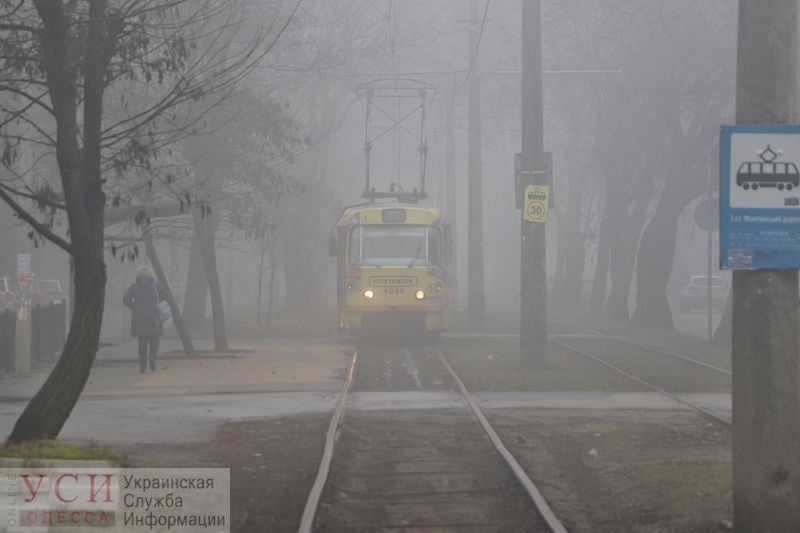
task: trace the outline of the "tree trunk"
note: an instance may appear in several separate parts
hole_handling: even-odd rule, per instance
[[[563,309],[563,305],[564,277],[565,279],[567,241],[569,238],[567,227],[567,220],[568,214],[560,215],[556,214],[557,228],[556,265],[553,274],[551,301],[553,309]]]
[[[598,314],[602,312],[605,303],[610,259],[610,253],[612,222],[612,216],[609,211],[608,206],[608,200],[604,206],[598,242],[597,261],[593,279],[589,310],[594,314]]]
[[[179,307],[173,295],[159,259],[149,229],[149,225],[145,222],[143,226],[143,233],[145,241],[146,252],[158,280],[160,288],[170,307],[173,321],[182,343],[185,356],[191,356],[195,355],[195,351],[189,330],[186,326],[181,315]]]
[[[208,284],[211,303],[213,322],[214,345],[216,351],[227,351],[228,349],[223,298],[218,274],[216,253],[214,244],[216,227],[215,215],[209,214],[202,214],[198,209],[194,209],[193,213],[195,230],[197,234]]]
[[[265,237],[263,233],[260,235],[259,246],[259,250],[260,254],[259,259],[259,263],[257,275],[257,324],[261,325],[262,309],[262,293],[265,256]]]
[[[732,343],[733,327],[733,290],[731,290],[726,302],[726,304],[718,325],[713,335],[713,342],[725,345],[729,345]]]
[[[233,269],[233,248],[227,250],[226,264],[226,288],[225,295],[226,301],[225,308],[226,312],[230,317],[233,313],[233,307],[235,299],[235,289]]]
[[[71,250],[74,261],[74,312],[62,354],[45,382],[20,415],[8,439],[9,443],[56,438],[86,385],[98,349],[104,306],[106,275],[103,253],[105,196],[102,189],[101,162],[102,113],[105,80],[107,36],[104,29],[106,2],[102,0],[92,0],[89,4],[85,55],[83,65],[83,98],[78,98],[77,78],[71,68],[69,51],[73,44],[65,23],[64,5],[60,2],[42,3],[36,6],[43,23],[42,38],[43,65],[56,123],[56,156],[67,209]],[[83,105],[82,121],[78,121],[78,101]],[[82,147],[77,138],[82,126]]]
[[[677,231],[677,219],[686,203],[675,197],[670,191],[682,185],[678,182],[671,182],[663,192],[654,216],[643,233],[637,257],[637,289],[636,308],[632,321],[641,326],[666,329],[674,329],[674,322],[666,291],[674,260]]]
[[[321,260],[322,242],[325,242],[321,236],[328,230],[321,216],[322,210],[294,209],[290,219],[283,226],[282,251],[284,275],[286,290],[285,311],[305,312],[313,308],[317,300],[319,281],[317,265]],[[327,204],[323,191],[307,191],[302,200],[307,205],[322,206]]]
[[[571,311],[577,311],[581,309],[581,299],[586,257],[586,249],[583,235],[579,232],[577,222],[576,227],[566,251],[566,263],[562,296],[564,309]]]
[[[616,321],[628,321],[630,316],[628,303],[634,275],[638,245],[650,202],[654,183],[652,179],[640,178],[634,199],[633,211],[629,216],[627,206],[623,203],[614,207],[613,211],[617,213],[618,219],[617,237],[611,248],[612,262],[612,293],[608,304]]]
[[[674,261],[675,245],[675,239],[677,231],[677,217],[657,214],[643,233],[638,255],[637,278],[637,290],[636,309],[633,320],[636,324],[648,327],[667,329],[674,329],[674,321],[666,294],[666,290]]]
[[[678,218],[688,203],[702,193],[705,180],[693,179],[694,175],[692,165],[678,165],[671,174],[677,178],[668,180],[659,200],[653,217],[643,233],[637,256],[637,290],[636,307],[632,321],[643,326],[657,328],[674,329],[674,322],[667,295],[667,285],[673,268],[676,243]],[[685,161],[694,161],[688,155],[686,150],[675,150],[675,156]]]
[[[45,382],[20,415],[7,442],[14,443],[43,439],[53,439],[57,437],[84,388],[89,376],[98,349],[104,306],[106,278],[105,266],[102,261],[102,246],[95,246],[92,254],[75,254],[75,274],[74,313],[65,345],[58,361]],[[76,242],[80,237],[72,233],[72,243]]]
[[[206,324],[206,314],[208,294],[208,285],[203,264],[203,259],[198,240],[198,235],[196,231],[192,237],[190,248],[190,257],[188,263],[187,279],[183,307],[183,317],[188,327],[194,329],[204,329]]]
[[[612,287],[611,293],[606,307],[616,322],[627,322],[629,318],[628,300],[632,274],[632,269],[629,265],[627,254],[628,247],[625,241],[624,228],[627,217],[627,209],[624,203],[619,197],[619,193],[615,191],[607,201],[607,209],[610,209],[610,226],[611,238],[609,251],[611,259],[610,266],[610,272]]]
[[[277,265],[277,257],[275,248],[270,248],[270,274],[268,286],[268,297],[267,320],[268,324],[272,322],[274,315],[274,295],[275,277]]]
[[[567,165],[568,193],[566,215],[559,218],[559,247],[564,232],[563,267],[560,293],[561,307],[565,310],[574,312],[580,309],[583,279],[585,267],[586,251],[584,235],[581,229],[582,208],[586,179],[580,168],[578,158],[568,158]],[[570,144],[574,146],[579,146],[581,140],[573,138]]]
[[[286,284],[286,302],[285,307],[286,311],[297,311],[302,312],[310,310],[312,306],[312,291],[309,290],[309,286],[311,275],[309,275],[304,253],[293,246],[284,250],[284,277]]]

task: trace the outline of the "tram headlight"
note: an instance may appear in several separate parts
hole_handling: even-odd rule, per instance
[[[425,294],[424,290],[420,289],[419,289],[415,292],[415,296],[417,300],[422,300],[425,298]]]
[[[366,289],[363,293],[364,297],[367,299],[373,299],[374,297],[374,291],[371,289]]]

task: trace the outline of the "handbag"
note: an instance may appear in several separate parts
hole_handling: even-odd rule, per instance
[[[172,312],[168,302],[160,299],[158,288],[156,283],[154,281],[154,288],[156,296],[156,316],[160,324],[162,324],[171,318]]]

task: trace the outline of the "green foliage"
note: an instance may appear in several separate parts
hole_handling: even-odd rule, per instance
[[[118,466],[124,461],[119,455],[105,448],[92,444],[83,446],[56,440],[40,440],[8,445],[0,448],[0,457],[24,459],[29,460],[42,460],[46,459],[57,460],[106,461]]]

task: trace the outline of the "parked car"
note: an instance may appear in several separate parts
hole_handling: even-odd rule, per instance
[[[5,276],[0,276],[0,312],[7,310],[16,310],[17,306],[17,298],[13,289],[13,285],[11,279]]]
[[[59,281],[57,280],[43,280],[33,279],[31,286],[31,302],[33,306],[39,305],[42,306],[52,303],[60,303],[66,300],[66,296]]]
[[[694,309],[707,309],[708,299],[708,276],[702,275],[697,276],[692,276],[690,282],[681,290],[680,297],[680,312],[689,312]],[[725,306],[729,292],[729,287],[726,281],[720,276],[711,276],[711,292],[712,308],[722,309]]]

